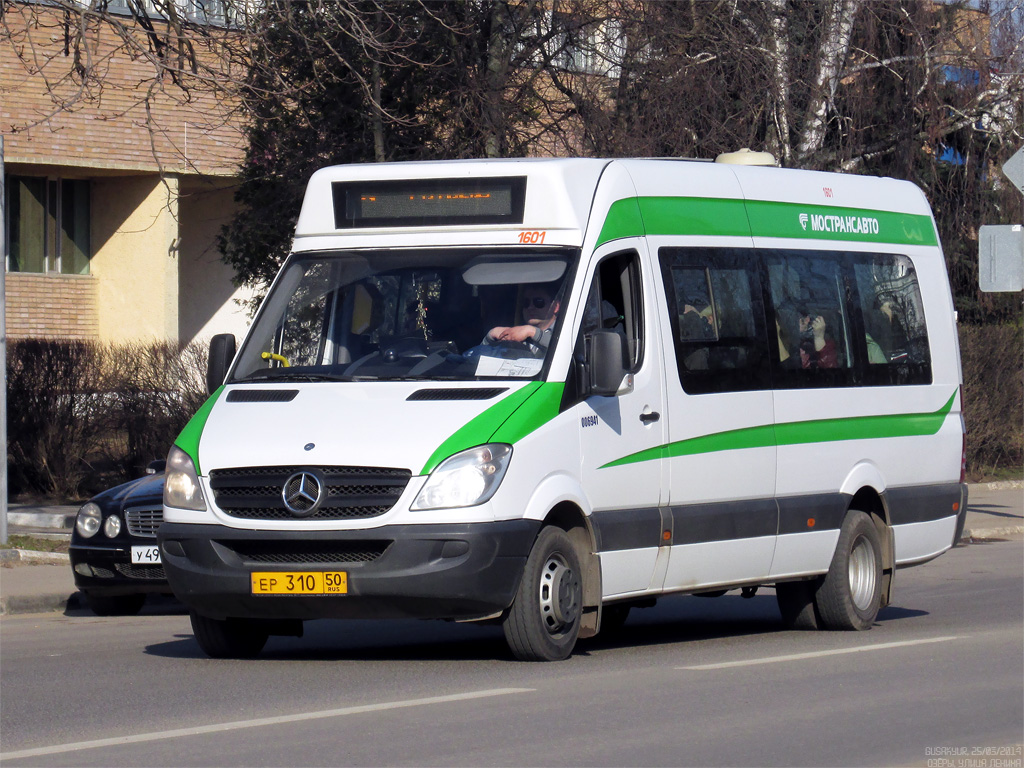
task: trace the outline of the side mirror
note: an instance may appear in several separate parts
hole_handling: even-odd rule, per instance
[[[207,388],[208,394],[212,394],[216,389],[222,385],[235,355],[236,349],[236,340],[232,334],[217,334],[211,339],[209,352],[207,372]]]
[[[166,468],[166,460],[154,460],[147,465],[146,472],[147,475],[152,475],[164,472]]]
[[[585,337],[586,350],[588,395],[613,396],[625,394],[632,390],[632,375],[628,373],[628,353],[625,335],[613,331],[595,331]]]

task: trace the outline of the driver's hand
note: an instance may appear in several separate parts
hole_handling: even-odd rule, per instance
[[[508,327],[495,327],[490,330],[488,334],[488,338],[495,340],[502,340],[504,334],[511,329]]]
[[[535,330],[533,326],[529,325],[523,325],[503,329],[501,335],[497,336],[498,340],[505,341],[520,342],[524,342],[535,339]]]

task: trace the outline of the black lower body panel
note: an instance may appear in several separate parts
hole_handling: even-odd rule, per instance
[[[516,593],[527,557],[541,525],[536,521],[518,520],[489,523],[387,526],[371,529],[339,531],[255,531],[212,525],[164,523],[158,533],[165,570],[174,594],[193,611],[217,620],[229,617],[281,619],[348,618],[395,618],[472,619],[493,615],[508,607]],[[347,575],[346,595],[253,595],[252,572],[344,571]]]

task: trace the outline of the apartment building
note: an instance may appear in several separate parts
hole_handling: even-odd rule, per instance
[[[7,7],[5,24],[12,37],[0,43],[0,127],[4,139],[7,257],[5,287],[7,338],[62,338],[113,342],[171,340],[190,342],[228,331],[241,336],[249,317],[237,301],[249,297],[232,286],[232,270],[220,261],[215,237],[233,210],[233,179],[244,150],[238,117],[199,80],[184,90],[154,64],[152,44],[124,8],[123,25],[82,24],[82,18],[42,4],[26,3]],[[205,4],[189,0],[188,12],[204,11]],[[97,79],[82,78],[82,67],[95,68]],[[109,10],[117,10],[118,0],[109,0]]]

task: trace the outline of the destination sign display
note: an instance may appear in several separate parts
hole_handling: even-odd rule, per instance
[[[340,229],[394,227],[430,227],[458,225],[519,224],[523,221],[526,185],[526,177],[487,177],[489,178],[348,182],[337,182],[332,185],[336,228]]]

